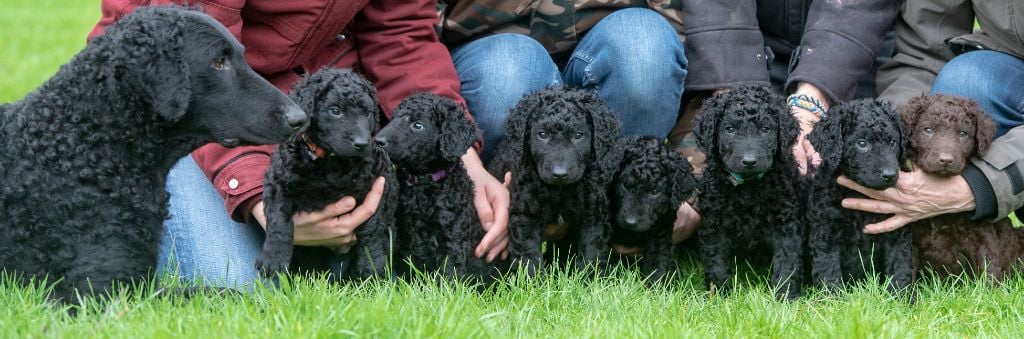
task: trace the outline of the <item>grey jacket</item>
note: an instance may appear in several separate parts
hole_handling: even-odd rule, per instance
[[[785,88],[790,89],[798,82],[808,82],[823,90],[832,102],[846,101],[853,97],[858,79],[868,72],[880,47],[883,35],[891,26],[897,10],[897,0],[844,0],[683,0],[683,16],[686,52],[689,63],[686,90],[709,90],[751,81],[769,83],[767,44],[778,57],[790,59],[790,75]]]
[[[1001,51],[1024,59],[1024,0],[909,0],[902,6],[896,25],[896,50],[892,61],[880,68],[876,81],[881,98],[897,104],[905,103],[911,97],[928,93],[935,78],[943,65],[955,56],[949,44],[959,44]],[[963,175],[970,185],[976,200],[975,219],[984,218],[1002,219],[1024,204],[1024,125],[1010,130],[1007,134],[997,139],[984,157],[972,159],[971,165],[966,168]],[[985,31],[972,32],[975,18]]]

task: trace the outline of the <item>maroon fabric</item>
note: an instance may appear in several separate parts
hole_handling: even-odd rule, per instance
[[[361,72],[376,85],[383,110],[388,118],[402,99],[414,92],[429,92],[454,99],[465,106],[460,94],[460,84],[448,51],[437,39],[433,26],[437,20],[434,1],[426,0],[331,1],[263,0],[172,1],[162,0],[102,0],[102,18],[90,34],[90,38],[102,34],[105,27],[139,6],[173,3],[199,5],[210,15],[222,23],[246,48],[246,59],[254,69],[283,91],[288,91],[303,73],[314,72],[323,66],[350,67]],[[269,154],[275,149],[274,145],[226,148],[216,144],[208,144],[193,152],[192,156],[225,200],[226,208],[234,220],[251,222],[251,208],[262,199],[262,182],[270,161]]]

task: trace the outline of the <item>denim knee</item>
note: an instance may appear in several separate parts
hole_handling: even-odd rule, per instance
[[[543,46],[531,37],[519,34],[505,33],[485,37],[458,47],[452,51],[453,62],[462,83],[462,94],[477,123],[483,131],[485,144],[484,159],[489,159],[495,147],[504,134],[504,123],[509,111],[524,95],[562,82],[556,66]]]
[[[1009,85],[1024,82],[1024,60],[1001,52],[991,51],[976,51],[963,54],[949,61],[939,72],[933,84],[932,93],[955,95],[970,98],[978,102],[995,121],[999,127],[997,134],[1001,135],[1010,129],[1024,123],[1024,96],[1018,87]]]

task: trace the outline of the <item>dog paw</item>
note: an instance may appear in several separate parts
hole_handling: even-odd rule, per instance
[[[264,277],[274,277],[280,274],[284,274],[288,273],[289,261],[275,258],[262,258],[257,259],[256,268]]]

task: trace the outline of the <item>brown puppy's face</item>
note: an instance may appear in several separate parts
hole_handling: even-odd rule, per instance
[[[972,156],[985,153],[994,133],[994,124],[977,104],[963,98],[939,95],[916,98],[908,103],[909,108],[903,111],[904,119],[908,121],[911,154],[910,160],[924,171],[933,175],[948,176],[960,174]]]

